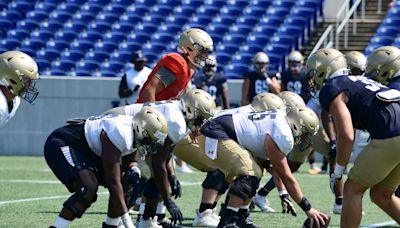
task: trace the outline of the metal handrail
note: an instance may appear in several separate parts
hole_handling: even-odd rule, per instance
[[[329,25],[321,36],[320,38],[312,50],[310,54],[314,53],[316,51],[320,48],[323,43],[324,47],[325,48],[329,48],[333,46],[333,26],[331,25]],[[329,34],[329,42],[327,39]]]
[[[357,0],[347,12],[346,15],[339,25],[340,18],[340,14],[338,14],[343,12],[338,12],[336,16],[336,29],[335,44],[335,48],[339,50],[339,36],[344,27],[345,28],[344,43],[344,47],[347,48],[348,46],[348,22],[350,18],[350,17],[354,15],[353,20],[353,34],[357,33],[356,32],[356,24],[357,12],[356,10],[360,4],[360,3],[366,1],[364,0]],[[365,11],[365,4],[362,4],[362,11]],[[362,12],[362,20],[365,18],[363,18],[365,14],[365,13]],[[349,3],[349,1],[348,0],[347,3],[347,7]],[[344,8],[343,5],[341,9]]]

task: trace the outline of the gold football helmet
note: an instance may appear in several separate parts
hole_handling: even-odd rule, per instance
[[[285,105],[281,98],[278,96],[272,93],[261,93],[257,95],[253,98],[251,105],[251,106],[254,110],[258,112],[261,111],[270,111],[275,110],[282,109],[286,106]]]
[[[287,111],[289,111],[296,108],[301,108],[307,106],[302,98],[302,97],[295,93],[290,91],[284,91],[278,94],[283,101],[286,106]]]
[[[335,49],[331,48],[323,48],[325,49],[320,49],[315,52],[308,57],[306,65],[306,73],[309,80],[311,80],[311,88],[315,90],[320,90],[325,82],[325,81],[329,79],[333,76],[337,76],[341,75],[348,74],[347,64],[346,59],[343,54],[339,51]]]
[[[290,52],[288,56],[288,67],[292,73],[297,74],[301,71],[302,67],[303,67],[304,59],[303,55],[298,51],[293,50],[295,51]]]
[[[270,61],[268,55],[266,53],[262,52],[258,52],[253,56],[252,61],[256,70],[260,72],[264,72],[265,71],[268,69],[268,65]]]
[[[215,102],[211,96],[206,92],[200,89],[194,89],[189,91],[182,96],[182,102],[183,110],[185,114],[185,118],[188,126],[191,131],[193,131],[202,125],[204,121],[210,118],[214,115],[216,108]]]
[[[133,125],[135,136],[136,147],[139,153],[142,157],[156,153],[158,147],[163,145],[168,134],[168,125],[167,121],[165,117],[162,113],[155,109],[150,107],[143,107],[133,118]]]
[[[200,68],[204,67],[206,61],[208,57],[209,52],[213,52],[213,41],[209,34],[202,29],[194,28],[190,28],[185,31],[180,35],[178,51],[179,52],[187,56],[190,62],[197,67]]]
[[[8,88],[13,95],[21,97],[32,104],[37,97],[39,92],[35,87],[36,81],[39,77],[38,71],[38,67],[35,61],[28,55],[22,52],[18,51],[8,51],[0,54],[0,78],[5,86]]]
[[[314,111],[307,107],[303,107],[299,108],[295,108],[290,110],[287,114],[286,119],[291,128],[296,145],[302,141],[300,140],[307,141],[311,141],[310,137],[316,134],[318,130],[319,126],[319,119],[317,115],[316,115]]]
[[[350,51],[345,54],[345,56],[349,70],[350,70],[350,75],[363,75],[363,74],[365,71],[366,67],[367,59],[364,54],[358,51]]]
[[[366,75],[374,80],[386,85],[395,77],[400,76],[400,49],[396,47],[392,46],[384,46],[374,50],[368,57],[367,60]]]

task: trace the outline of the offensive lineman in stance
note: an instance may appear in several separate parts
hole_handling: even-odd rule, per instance
[[[168,128],[165,117],[158,111],[148,107],[142,109],[135,117],[111,114],[94,117],[90,117],[85,120],[70,120],[68,125],[57,129],[51,133],[45,144],[44,155],[47,163],[57,177],[73,195],[63,203],[63,208],[52,227],[61,228],[67,227],[76,218],[80,218],[97,198],[98,185],[106,186],[110,193],[107,217],[102,227],[116,227],[121,223],[127,228],[135,228],[129,215],[124,199],[121,177],[120,161],[129,162],[135,151],[145,155],[164,143],[167,136]],[[128,170],[122,175],[122,179],[129,179],[132,172]]]

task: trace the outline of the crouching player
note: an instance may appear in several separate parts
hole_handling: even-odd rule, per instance
[[[127,228],[135,227],[132,222],[125,202],[121,180],[120,159],[128,161],[135,151],[151,151],[163,144],[167,136],[168,126],[165,117],[158,111],[148,107],[142,109],[135,117],[109,114],[81,120],[68,121],[69,124],[52,132],[45,143],[44,154],[47,163],[55,175],[67,188],[73,195],[63,203],[63,208],[52,227],[60,228],[67,227],[76,218],[80,218],[89,207],[96,201],[98,186],[102,185],[108,188],[110,194],[106,221],[103,223],[103,227],[116,227],[121,223]],[[128,175],[130,171],[123,174]]]
[[[239,113],[237,114],[220,116],[205,123],[200,130],[202,134],[199,138],[199,144],[201,149],[207,154],[209,162],[216,166],[227,176],[235,176],[236,178],[231,185],[229,189],[229,201],[225,212],[219,223],[218,227],[258,227],[248,220],[249,214],[249,205],[257,190],[262,173],[261,163],[256,160],[269,160],[281,178],[291,196],[299,205],[318,227],[324,224],[328,218],[326,214],[320,212],[313,208],[307,199],[302,194],[300,187],[291,172],[286,160],[286,156],[292,149],[294,144],[303,140],[316,133],[318,129],[319,121],[315,113],[307,108],[291,110],[286,116],[286,111],[272,111],[244,114]]]

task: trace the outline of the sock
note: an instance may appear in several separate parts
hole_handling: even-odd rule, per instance
[[[213,204],[203,203],[201,203],[199,208],[199,212],[201,213],[208,209],[213,209]]]
[[[269,190],[265,189],[265,187],[264,187],[260,189],[257,194],[260,196],[266,197],[269,193]]]
[[[240,208],[233,207],[229,206],[226,207],[226,212],[231,211],[235,213],[237,213],[238,212]]]
[[[156,212],[154,208],[151,208],[147,206],[147,208],[146,206],[143,214],[143,219],[146,220],[155,216]]]
[[[105,224],[113,226],[118,226],[118,225],[121,220],[121,218],[120,217],[114,218],[110,218],[112,217],[107,216],[105,222]]]
[[[54,224],[55,227],[60,228],[68,228],[69,225],[72,221],[65,219],[59,216],[56,219],[55,223]]]
[[[239,211],[244,210],[249,210],[249,206],[251,205],[247,204],[249,205],[244,205],[240,206],[240,207]]]
[[[335,203],[338,205],[342,205],[343,197],[336,197],[335,199]]]

